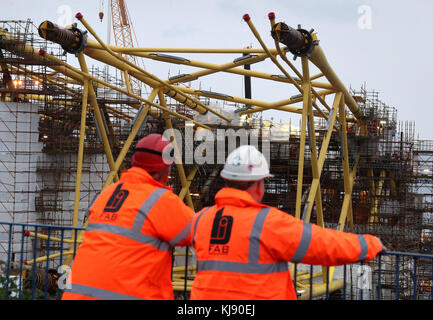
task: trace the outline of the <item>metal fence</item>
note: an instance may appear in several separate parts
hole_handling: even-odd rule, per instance
[[[370,262],[329,268],[324,268],[320,266],[298,265],[293,266],[293,278],[299,299],[307,300],[326,299],[353,300],[433,300],[433,255],[402,252],[384,252]],[[36,224],[27,224],[0,222],[0,299],[23,300],[58,300],[67,286],[67,277],[69,270],[69,265],[74,256],[79,244],[80,232],[83,228]],[[188,299],[187,291],[191,284],[192,272],[189,276],[185,275],[184,292],[183,299]],[[186,260],[187,265],[195,261]]]
[[[322,266],[296,266],[294,272],[294,279],[299,299],[308,300],[324,299],[341,300],[433,300],[433,289],[432,285],[433,273],[433,255],[414,253],[388,251],[380,254],[374,259],[369,262],[335,267],[333,280],[329,282],[330,275],[329,267],[320,273]],[[307,275],[303,285],[298,282],[299,268]],[[312,289],[315,284],[319,288],[319,295],[315,296]],[[321,291],[319,282],[323,282]],[[315,280],[318,274],[321,279]]]
[[[79,243],[78,239],[79,231],[84,228],[35,224],[10,223],[0,222],[0,299],[27,300],[53,300],[60,299],[65,285],[69,266],[64,263],[66,259],[72,259],[76,252]]]

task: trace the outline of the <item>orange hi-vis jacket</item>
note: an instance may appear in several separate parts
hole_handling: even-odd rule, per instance
[[[187,206],[167,187],[154,180],[144,169],[133,167],[122,173],[120,180],[104,189],[91,207],[88,223],[83,239],[72,264],[69,278],[72,288],[63,294],[62,299],[101,299],[108,300],[155,299],[162,300],[174,298],[171,276],[172,257],[171,250],[172,246],[189,246],[191,239],[190,233],[193,210]]]
[[[192,241],[197,257],[197,274],[192,284],[191,299],[234,300],[269,300],[297,299],[288,267],[289,262],[328,266],[333,266],[372,260],[383,248],[381,241],[372,235],[358,235],[324,228],[305,222],[275,208],[258,203],[245,191],[229,188],[223,188],[215,196],[216,205],[205,208],[194,215],[192,226]]]

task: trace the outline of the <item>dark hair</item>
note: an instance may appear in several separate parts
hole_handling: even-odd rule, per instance
[[[231,188],[238,189],[244,191],[245,191],[250,188],[253,184],[257,182],[258,181],[238,181],[228,180],[224,180],[225,182],[225,186]]]

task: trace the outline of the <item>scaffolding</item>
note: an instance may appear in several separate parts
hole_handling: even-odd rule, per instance
[[[62,61],[66,61],[66,56],[58,45],[50,44],[37,35],[36,28],[30,20],[25,21],[0,21],[0,29],[9,33],[11,41],[1,40],[1,63],[3,79],[0,89],[0,141],[1,147],[0,170],[0,185],[2,196],[0,215],[2,221],[18,223],[33,223],[64,226],[72,225],[74,202],[74,194],[78,161],[77,157],[81,103],[81,87],[75,82],[70,82],[63,74],[52,71],[53,63],[32,58],[25,54],[26,46],[42,47]],[[87,133],[86,156],[83,162],[83,176],[81,184],[80,211],[80,223],[83,222],[84,215],[94,197],[101,189],[107,174],[106,160],[94,129]],[[2,259],[7,238],[8,230],[1,230]],[[24,259],[31,259],[33,247],[29,240]],[[43,255],[45,251],[45,241],[41,240],[37,255]],[[14,234],[18,241],[22,235]],[[94,123],[93,119],[89,119],[89,124]]]

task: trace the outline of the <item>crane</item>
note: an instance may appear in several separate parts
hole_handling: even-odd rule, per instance
[[[114,36],[115,44],[116,46],[125,47],[133,47],[137,41],[129,15],[129,14],[125,0],[109,0],[110,2],[112,23],[112,28]],[[140,96],[142,89],[142,82],[133,77],[129,76],[129,82],[133,93]],[[123,55],[126,59],[135,64],[138,65],[137,57],[129,55]],[[103,9],[104,0],[100,0],[100,8],[99,17],[102,22],[103,16],[104,18]],[[122,72],[121,76],[124,83],[126,84],[127,79],[125,79],[125,76]]]

